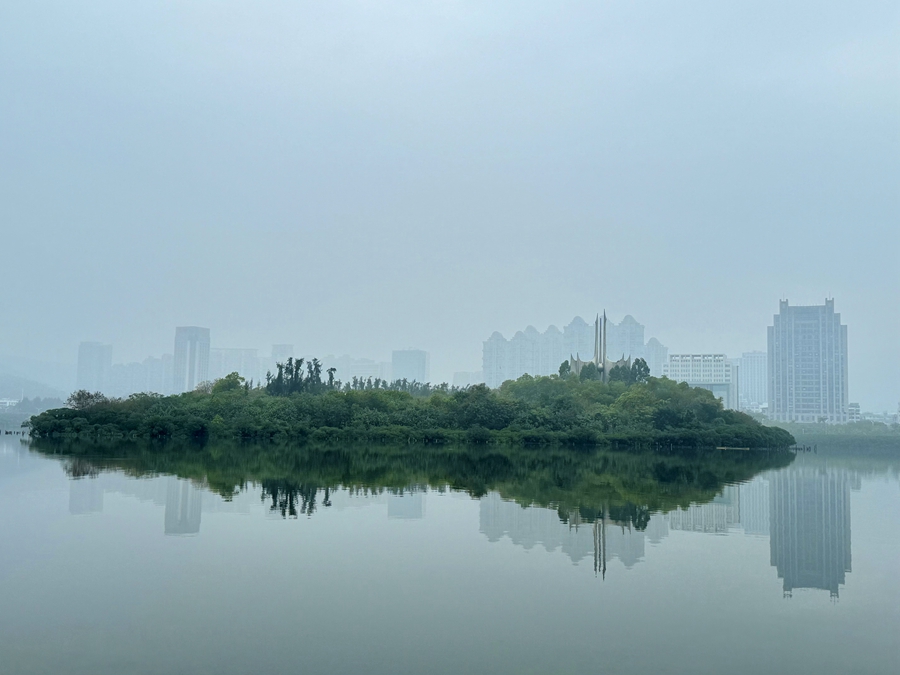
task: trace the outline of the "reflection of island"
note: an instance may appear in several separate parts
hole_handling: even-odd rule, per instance
[[[492,492],[480,499],[480,530],[493,543],[507,535],[514,544],[530,549],[539,543],[548,551],[559,549],[575,563],[590,555],[593,559],[595,571],[603,573],[611,560],[617,559],[628,569],[643,559],[645,552],[645,540],[658,544],[668,533],[668,527],[663,515],[651,516],[645,530],[639,530],[630,522],[619,522],[612,520],[608,513],[600,514],[591,521],[585,521],[577,511],[567,515],[563,521],[557,511],[539,507],[523,507],[511,501],[505,501],[497,492]]]
[[[130,496],[165,508],[164,531],[165,535],[190,535],[199,533],[202,512],[234,511],[249,512],[249,503],[252,498],[249,494],[239,495],[237,499],[226,501],[217,495],[196,486],[192,481],[172,476],[163,476],[135,479],[118,472],[105,472],[94,475],[75,478],[69,481],[69,511],[73,516],[104,512],[104,495],[115,493]]]
[[[850,478],[847,471],[798,466],[775,474],[770,479],[771,529],[770,546],[771,564],[776,567],[786,595],[790,595],[796,587],[827,590],[837,598],[839,586],[845,583],[845,574],[851,570],[850,501]]]

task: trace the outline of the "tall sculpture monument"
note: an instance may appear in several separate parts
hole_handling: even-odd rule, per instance
[[[580,360],[580,354],[570,355],[569,363],[572,373],[577,376],[581,375],[582,368],[589,363],[593,363],[600,373],[602,382],[608,382],[610,370],[618,365],[631,369],[631,355],[627,357],[623,354],[621,359],[614,362],[610,361],[607,356],[607,319],[605,309],[601,317],[598,313],[595,319],[594,354],[592,359],[588,361]]]

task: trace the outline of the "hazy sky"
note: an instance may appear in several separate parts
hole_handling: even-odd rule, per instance
[[[210,326],[213,346],[256,347],[267,353],[272,342],[293,342],[300,353],[351,355],[389,360],[390,350],[412,346],[430,350],[434,378],[481,367],[481,343],[496,329],[508,336],[532,323],[539,330],[605,309],[616,322],[629,312],[674,352],[765,350],[765,334],[780,299],[812,304],[832,296],[849,329],[851,398],[871,409],[896,408],[900,395],[900,3],[885,2],[390,2],[29,2],[0,3],[0,245],[4,250],[0,354],[73,362],[81,339],[112,342],[115,362],[171,351],[175,324]]]

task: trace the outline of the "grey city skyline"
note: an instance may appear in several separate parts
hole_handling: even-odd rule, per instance
[[[811,305],[835,296],[852,333],[850,398],[868,409],[895,409],[898,402],[900,313],[891,308],[900,291],[895,241],[900,208],[900,75],[895,2],[835,3],[663,4],[523,2],[491,6],[469,2],[377,3],[337,0],[324,9],[305,3],[246,4],[24,3],[3,13],[0,23],[0,72],[5,104],[0,109],[4,276],[16,291],[0,294],[0,362],[31,360],[74,367],[75,350],[82,340],[115,345],[116,361],[127,363],[170,352],[172,325],[205,325],[219,346],[265,350],[273,342],[291,342],[309,354],[348,354],[389,361],[392,350],[414,344],[432,353],[432,379],[450,381],[454,371],[479,371],[481,342],[495,330],[508,337],[529,324],[540,330],[605,308],[611,317],[637,316],[674,353],[742,353],[765,348],[765,328],[780,298]]]

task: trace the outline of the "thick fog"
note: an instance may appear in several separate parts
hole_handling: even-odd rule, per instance
[[[1,357],[74,365],[80,341],[111,343],[115,363],[171,352],[175,325],[209,326],[213,347],[247,347],[268,353],[272,343],[292,343],[298,354],[343,354],[390,361],[391,350],[414,347],[430,352],[432,380],[480,369],[482,344],[492,333],[562,325],[605,309],[613,321],[630,313],[674,353],[766,350],[766,330],[781,300],[814,305],[831,296],[849,331],[850,398],[873,410],[895,409],[900,398],[900,271],[900,4],[885,2],[351,2],[31,2],[0,5],[0,220],[3,267]]]

